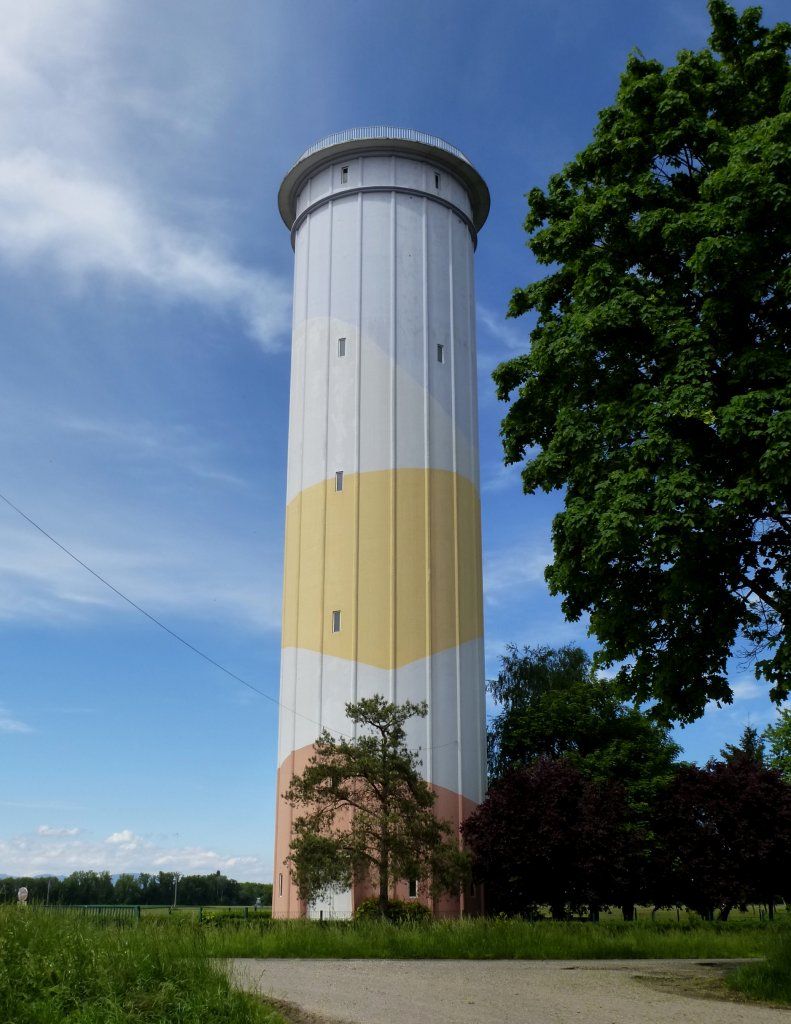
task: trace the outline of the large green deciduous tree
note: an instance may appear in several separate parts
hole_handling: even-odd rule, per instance
[[[314,753],[301,775],[294,775],[284,796],[292,805],[305,811],[295,819],[289,860],[301,899],[311,900],[328,891],[341,890],[356,882],[367,881],[375,884],[382,916],[386,916],[391,884],[414,879],[425,892],[457,892],[468,874],[469,862],[450,824],[437,818],[434,812],[435,795],[420,774],[418,756],[407,748],[404,725],[410,717],[427,715],[426,705],[407,702],[398,706],[377,695],[346,706],[347,717],[362,729],[357,738],[335,738],[325,729],[314,745]]]
[[[633,706],[621,700],[614,682],[595,673],[589,655],[579,647],[567,646],[557,649],[541,647],[519,649],[511,644],[501,658],[501,673],[486,685],[498,705],[498,712],[491,718],[488,734],[489,776],[493,780],[543,759],[564,759],[593,781],[621,785],[635,817],[645,815],[659,788],[673,776],[681,749],[670,737],[666,729]]]
[[[542,189],[531,190],[526,225],[533,254],[552,272],[513,294],[509,315],[536,314],[529,353],[501,365],[494,373],[500,399],[513,401],[501,427],[507,463],[521,462],[526,493],[565,487],[565,506],[553,525],[554,558],[546,577],[571,620],[587,612],[606,664],[625,662],[618,675],[624,694],[655,702],[656,714],[686,722],[697,718],[708,700],[731,702],[725,662],[742,634],[776,702],[788,696],[791,678],[791,385],[791,25],[763,26],[758,7],[738,15],[724,0],[710,0],[710,50],[680,52],[670,68],[635,53],[629,57],[614,104],[601,112],[592,143]]]

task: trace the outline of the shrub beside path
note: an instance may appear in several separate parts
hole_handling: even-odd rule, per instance
[[[576,1024],[698,1024],[704,1015],[716,1015],[717,1024],[780,1024],[791,1021],[791,1011],[731,1001],[723,995],[715,1004],[700,999],[724,993],[719,981],[725,971],[746,961],[720,960],[605,960],[550,961],[237,959],[227,962],[231,978],[238,987],[299,1008],[302,1013],[293,1018],[306,1024],[394,1024]]]

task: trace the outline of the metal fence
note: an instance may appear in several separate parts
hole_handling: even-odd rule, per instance
[[[117,919],[139,919],[141,915],[141,906],[116,904],[112,905],[73,905],[51,904],[45,908],[52,911],[79,913],[84,916]]]

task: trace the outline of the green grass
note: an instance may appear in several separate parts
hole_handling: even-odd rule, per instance
[[[215,957],[384,958],[413,959],[593,959],[640,958],[736,958],[764,956],[768,937],[778,927],[759,923],[645,922],[560,923],[511,920],[467,919],[395,926],[376,922],[338,922],[321,924],[310,921],[274,922],[260,926],[211,929],[207,943]]]
[[[0,907],[0,1020],[8,1024],[180,1024],[285,1024],[285,1019],[261,1001],[231,989],[227,979],[211,966],[205,931],[185,917],[183,926],[171,925],[167,918],[122,923],[92,919],[72,912],[55,912],[12,905]]]
[[[763,947],[766,960],[739,968],[726,978],[729,989],[752,1001],[768,1002],[783,1006],[791,1006],[791,931],[788,927],[772,928]]]

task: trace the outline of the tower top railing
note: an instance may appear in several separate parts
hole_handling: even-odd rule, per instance
[[[439,137],[413,129],[388,126],[369,126],[360,128],[354,128],[328,135],[312,145],[302,153],[296,162],[298,164],[318,151],[347,142],[380,139],[389,139],[422,143],[444,151],[471,165],[471,161],[458,149]]]

